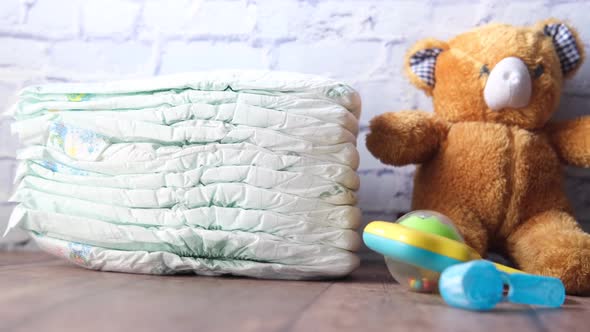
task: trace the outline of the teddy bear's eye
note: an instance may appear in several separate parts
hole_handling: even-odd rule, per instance
[[[544,66],[541,64],[540,64],[534,69],[533,73],[533,77],[536,79],[540,77],[544,72]]]
[[[484,64],[481,68],[480,71],[480,77],[484,75],[486,75],[490,73],[490,71],[487,65]]]

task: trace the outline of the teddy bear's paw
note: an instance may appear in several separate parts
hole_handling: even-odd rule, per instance
[[[518,230],[511,235],[508,240],[508,247],[509,253],[522,270],[529,273],[556,277],[562,280],[569,294],[590,295],[590,234],[584,233],[579,227],[572,216],[564,212],[558,211],[548,211],[532,218],[520,226]]]
[[[439,121],[434,118],[432,114],[419,111],[402,111],[385,113],[372,119],[370,123],[370,132],[367,136],[366,142],[368,150],[384,163],[398,166],[410,164],[420,163],[426,160],[437,150],[443,134],[441,128],[443,127]]]

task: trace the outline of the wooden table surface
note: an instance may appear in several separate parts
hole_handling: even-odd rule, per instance
[[[503,304],[492,312],[480,313],[459,310],[446,306],[439,296],[412,293],[405,290],[390,277],[382,261],[375,257],[365,259],[363,265],[348,278],[335,281],[309,282],[277,281],[222,277],[218,278],[190,276],[152,276],[90,271],[64,263],[42,253],[0,253],[0,331],[183,331],[461,331],[589,331],[590,298],[569,297],[563,309],[545,309]]]

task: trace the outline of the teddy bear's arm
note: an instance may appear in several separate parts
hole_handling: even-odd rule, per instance
[[[564,163],[580,167],[590,167],[590,116],[586,116],[577,119],[549,124],[547,130],[551,142],[557,153]]]
[[[438,149],[448,130],[448,125],[434,114],[420,111],[403,111],[385,113],[372,119],[370,123],[370,133],[368,134],[366,143],[370,152],[384,163],[398,166],[410,164],[416,164],[424,162],[431,158]]]

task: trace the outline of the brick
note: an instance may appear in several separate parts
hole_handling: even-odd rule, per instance
[[[477,1],[457,3],[449,1],[437,3],[437,5],[433,12],[432,21],[423,23],[430,27],[430,34],[422,36],[425,37],[431,37],[445,40],[475,27],[478,22],[478,18],[483,14],[479,14],[482,10],[482,6]]]
[[[10,82],[0,81],[0,122],[1,120],[3,111],[11,104],[16,100],[16,95],[18,88],[16,84]]]
[[[9,25],[17,23],[19,21],[20,13],[20,4],[19,0],[4,0],[0,2],[0,23],[3,24]]]
[[[561,98],[559,107],[557,112],[553,116],[554,119],[559,120],[571,119],[577,117],[587,115],[590,108],[590,96],[586,95],[582,95],[574,94],[564,93]]]
[[[527,1],[525,2],[493,2],[488,9],[492,14],[489,18],[489,23],[499,23],[523,25],[533,25],[542,18],[550,17],[552,13],[551,14],[545,5],[546,1]],[[522,14],[526,12],[526,16]]]
[[[367,7],[361,5],[356,1],[319,1],[310,14],[299,18],[305,22],[305,26],[297,31],[297,34],[310,39],[334,38],[345,37],[349,38],[360,34],[363,29],[363,19],[368,18],[369,16]]]
[[[0,161],[3,158],[12,158],[16,156],[16,150],[19,145],[17,137],[11,133],[10,126],[12,120],[4,116],[0,116]],[[2,183],[0,183],[0,190],[2,187]]]
[[[92,0],[84,5],[82,13],[82,23],[84,34],[91,37],[108,37],[118,39],[129,37],[133,32],[140,12],[141,6],[139,3],[135,2],[115,0]],[[160,7],[166,7],[161,2]]]
[[[17,164],[16,160],[12,159],[2,158],[0,155],[0,202],[4,202],[8,200],[11,194],[13,185],[12,184]]]
[[[90,42],[76,41],[58,43],[51,49],[50,56],[50,64],[57,74],[62,75],[70,75],[76,80],[80,79],[80,75],[86,74],[107,76],[115,78],[120,75],[140,75],[148,72],[151,58],[151,45],[139,42],[127,42],[121,43],[109,41],[96,41]]]
[[[256,35],[262,38],[278,39],[289,38],[294,38],[302,29],[304,25],[304,18],[308,17],[312,14],[313,8],[308,3],[301,1],[268,1],[263,4],[259,4],[257,10],[256,30]]]
[[[339,40],[324,40],[313,43],[303,43],[297,42],[287,43],[280,46],[277,65],[277,69],[282,70],[303,72],[345,79],[351,79],[372,68],[372,62],[366,59],[375,59],[383,46],[377,42],[369,42],[361,41],[353,43],[349,41]]]
[[[164,46],[161,58],[161,64],[160,73],[168,73],[190,71],[221,69],[263,69],[267,67],[265,53],[263,49],[253,47],[248,44],[239,42],[225,43],[193,42],[194,43],[178,42],[171,42]]]
[[[411,40],[422,38],[427,35],[432,31],[432,27],[429,23],[429,20],[432,16],[434,11],[433,6],[429,6],[420,1],[398,1],[389,3],[387,2],[376,4],[373,12],[371,18],[374,22],[373,24],[372,33],[381,36],[403,36]]]
[[[0,52],[0,66],[15,66],[30,69],[37,69],[41,67],[46,63],[47,47],[48,47],[47,43],[38,41],[7,37],[9,38],[0,38],[0,45],[2,45],[2,52]]]
[[[370,170],[362,170],[358,172],[361,180],[361,187],[359,193],[359,205],[364,211],[379,212],[386,211],[390,212],[407,211],[411,208],[411,198],[412,178],[414,169],[413,165],[403,167],[390,167],[382,169]]]
[[[590,39],[590,24],[588,24],[588,19],[590,11],[590,2],[586,1],[575,1],[577,2],[562,3],[554,2],[547,10],[551,15],[546,17],[555,17],[573,25],[578,31],[582,39],[588,43]]]
[[[200,2],[182,1],[168,1],[164,7],[161,2],[145,2],[141,22],[143,33],[152,33],[157,32],[166,35],[203,35],[212,36],[245,35],[251,33],[254,28],[255,20],[255,7],[243,1],[204,1]]]
[[[586,60],[576,74],[569,80],[567,81],[563,90],[569,93],[573,93],[585,96],[586,98],[590,98],[590,61]],[[586,47],[586,53],[590,52],[590,48]]]
[[[416,108],[415,98],[417,90],[407,82],[400,82],[397,80],[392,79],[385,81],[380,80],[372,81],[366,81],[353,84],[353,86],[360,94],[362,98],[362,110],[360,122],[361,125],[367,125],[372,118],[386,112],[397,111]]]
[[[0,159],[10,157],[15,157],[15,150],[18,144],[16,136],[11,134],[10,129],[11,118],[3,114],[14,102],[16,99],[17,88],[15,84],[0,81]],[[3,187],[3,184],[0,180],[0,191]]]
[[[25,30],[33,34],[53,38],[59,38],[72,37],[78,35],[78,28],[80,0],[41,0],[33,3],[28,14]]]

